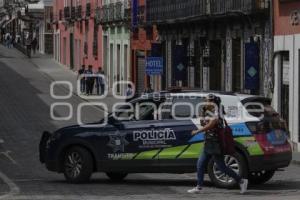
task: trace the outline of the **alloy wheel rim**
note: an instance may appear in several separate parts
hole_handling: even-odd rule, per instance
[[[80,175],[82,167],[82,159],[78,152],[73,152],[69,154],[68,154],[66,158],[65,165],[65,170],[67,175],[72,178],[76,178]]]
[[[227,183],[229,184],[233,182],[235,180],[219,170],[215,162],[213,166],[213,171],[215,178],[219,181],[223,183]],[[235,173],[239,174],[240,170],[239,164],[238,160],[235,157],[227,155],[224,158],[225,165],[234,171]]]

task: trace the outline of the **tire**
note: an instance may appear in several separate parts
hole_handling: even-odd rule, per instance
[[[275,174],[275,170],[271,170],[269,171],[252,172],[251,171],[248,175],[249,182],[252,184],[258,185],[259,184],[263,184],[269,181],[274,175]]]
[[[224,174],[217,169],[215,162],[211,159],[208,164],[208,174],[210,178],[210,179],[214,184],[217,187],[230,189],[236,187],[237,183],[236,182],[233,178],[229,178],[228,176],[224,176]],[[228,156],[226,155],[224,159],[225,159],[225,164],[228,166],[241,176],[241,177],[246,178],[248,174],[248,171],[246,163],[244,157],[239,153],[235,153],[234,155]]]
[[[124,180],[128,174],[126,173],[113,173],[109,172],[105,174],[113,181],[117,181],[116,182]]]
[[[89,151],[83,148],[79,147],[73,147],[69,149],[68,149],[65,154],[63,160],[63,172],[65,177],[68,182],[73,183],[80,183],[87,182],[90,178],[93,172],[93,160],[92,156]]]

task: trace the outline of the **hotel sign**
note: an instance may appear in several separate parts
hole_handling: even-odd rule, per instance
[[[290,22],[292,26],[296,26],[300,25],[300,10],[295,10],[291,12],[290,17]]]

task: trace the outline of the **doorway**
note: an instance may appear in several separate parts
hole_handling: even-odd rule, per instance
[[[137,94],[142,94],[145,88],[145,53],[142,51],[137,51],[136,54],[137,71],[137,75],[136,90]]]
[[[232,40],[232,91],[235,92],[241,92],[242,88],[241,87],[241,81],[242,77],[241,72],[241,39],[239,38]]]
[[[110,44],[110,78],[109,76],[110,82],[110,87],[112,87],[114,83],[115,76],[114,75],[114,45],[112,44]]]
[[[210,90],[214,90],[218,91],[221,90],[222,85],[221,68],[221,58],[222,54],[221,49],[222,45],[221,40],[214,40],[210,41],[210,59],[209,64],[210,62],[209,69],[209,86]]]
[[[289,57],[289,52],[284,52],[282,55],[282,77],[281,96],[281,112],[282,118],[286,120],[288,128],[289,126],[289,69],[290,64]]]
[[[70,69],[74,69],[74,34],[72,33],[70,33]]]

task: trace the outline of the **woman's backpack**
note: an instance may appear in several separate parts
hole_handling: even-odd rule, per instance
[[[236,152],[235,145],[234,136],[233,138],[232,130],[228,125],[227,121],[224,118],[223,123],[224,121],[224,125],[218,129],[218,135],[220,143],[221,148],[224,155],[232,155]]]

